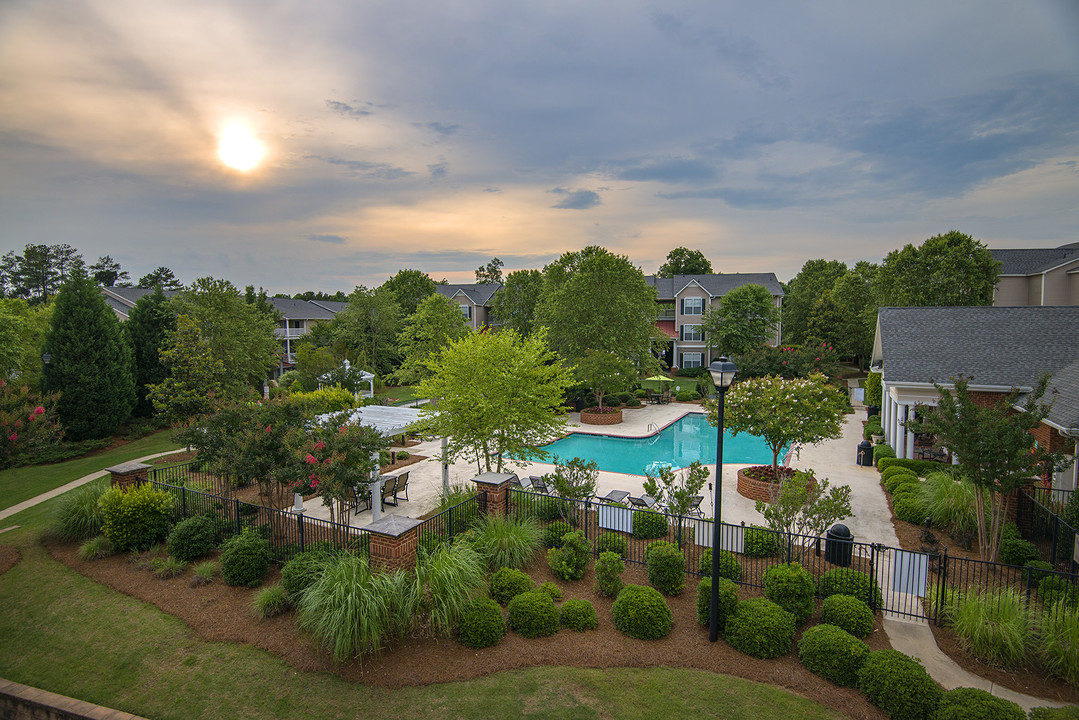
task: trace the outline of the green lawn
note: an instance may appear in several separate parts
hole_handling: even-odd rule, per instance
[[[415,399],[414,390],[414,386],[407,386],[386,387],[383,392],[393,403],[407,401]]]
[[[0,471],[0,510],[7,508],[96,471],[143,456],[181,448],[171,438],[171,431],[165,430],[136,440],[109,451],[56,464],[16,468]]]

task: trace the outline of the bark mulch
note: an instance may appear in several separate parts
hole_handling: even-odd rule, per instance
[[[21,554],[17,547],[9,545],[0,545],[0,575],[14,567],[21,560]]]
[[[775,660],[759,660],[740,653],[721,640],[709,644],[707,630],[696,623],[696,581],[688,574],[686,591],[668,600],[674,616],[674,628],[667,638],[657,641],[640,641],[624,637],[611,623],[611,600],[593,593],[593,570],[577,583],[556,580],[540,556],[529,571],[537,582],[553,581],[563,589],[565,599],[576,596],[593,602],[601,622],[597,630],[579,633],[564,629],[550,637],[528,640],[511,632],[496,646],[478,651],[467,649],[451,639],[424,637],[420,632],[367,660],[337,665],[313,645],[310,638],[296,628],[294,612],[261,622],[253,617],[250,606],[257,590],[228,587],[220,579],[209,585],[191,587],[192,572],[170,580],[157,580],[151,573],[132,564],[126,555],[91,561],[78,559],[75,547],[44,540],[50,555],[68,567],[120,592],[152,604],[187,623],[201,639],[250,644],[274,653],[299,670],[332,672],[349,681],[376,686],[395,687],[467,680],[503,671],[538,666],[569,666],[593,668],[674,666],[732,675],[781,687],[829,707],[851,718],[885,718],[884,714],[855,689],[840,688],[807,671],[797,658],[797,649]],[[873,650],[890,647],[878,617],[877,627],[866,641]],[[628,583],[648,584],[642,567],[628,567],[622,578]],[[276,582],[280,571],[273,569],[265,584]],[[743,587],[743,597],[759,594]],[[819,622],[819,612],[805,627]]]

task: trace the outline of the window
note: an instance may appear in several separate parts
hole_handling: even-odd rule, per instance
[[[680,367],[684,369],[693,368],[698,368],[702,366],[703,353],[680,353],[681,360]]]
[[[704,308],[704,298],[684,298],[682,301],[682,315],[702,315]]]
[[[703,341],[703,334],[700,325],[691,325],[687,324],[681,326],[681,336],[679,340],[691,342],[699,342]]]
[[[467,320],[472,321],[472,306],[463,304],[458,306],[466,319]]]

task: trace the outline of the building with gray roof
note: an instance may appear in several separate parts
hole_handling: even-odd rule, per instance
[[[994,305],[1000,306],[1055,305],[1079,305],[1079,242],[1048,249],[1002,249],[990,251],[994,259],[1001,263],[1001,272],[994,294]]]
[[[462,313],[472,328],[477,329],[493,324],[490,311],[492,298],[496,292],[502,288],[502,283],[476,283],[474,284],[436,284],[436,291],[459,305]]]

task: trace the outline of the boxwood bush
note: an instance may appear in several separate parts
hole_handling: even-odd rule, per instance
[[[872,632],[875,625],[874,613],[865,602],[851,595],[836,594],[825,598],[822,604],[822,623],[834,625],[841,628],[855,637],[864,638]]]
[[[200,515],[188,518],[177,524],[168,535],[167,540],[168,551],[174,557],[183,562],[189,562],[207,555],[215,547],[217,535],[216,523],[209,517]]]
[[[538,590],[547,594],[554,600],[559,603],[563,598],[563,591],[556,583],[549,581],[543,583],[539,586]]]
[[[586,600],[575,598],[571,598],[563,603],[560,609],[560,621],[562,626],[579,632],[594,629],[598,626],[598,616],[592,603]]]
[[[651,587],[630,584],[625,586],[619,594],[612,606],[612,618],[615,626],[624,634],[630,637],[645,640],[661,639],[669,634],[673,624],[673,615],[663,596],[655,589]]]
[[[717,581],[719,598],[717,618],[717,624],[720,631],[724,629],[727,621],[738,605],[739,600],[737,584],[726,578],[721,578]],[[698,621],[703,626],[710,626],[710,611],[711,577],[705,577],[699,581],[696,605]]]
[[[598,554],[609,551],[617,554],[620,558],[625,558],[627,553],[627,542],[625,538],[621,533],[613,532],[605,532],[600,534],[596,541],[595,551]]]
[[[779,551],[779,541],[776,533],[770,529],[757,525],[752,525],[744,529],[743,553],[748,557],[755,557],[759,558],[776,556]]]
[[[885,484],[897,474],[907,475],[911,477],[917,477],[916,473],[908,468],[897,466],[891,466],[880,471],[881,479]]]
[[[561,547],[563,537],[568,533],[573,532],[573,527],[563,521],[554,521],[545,527],[543,531],[542,541],[544,546],[551,548]]]
[[[943,694],[933,720],[1026,720],[1027,715],[1023,709],[1015,703],[993,695],[985,690],[962,687],[954,689]]]
[[[472,649],[480,649],[495,645],[505,636],[506,627],[501,608],[497,602],[489,598],[481,597],[473,599],[463,610],[458,625],[457,638],[460,643]]]
[[[590,555],[589,545],[582,531],[578,530],[564,534],[560,547],[551,547],[548,552],[548,564],[553,574],[560,579],[567,581],[574,581],[579,580],[585,575]]]
[[[635,538],[648,540],[665,537],[669,531],[668,521],[666,515],[655,511],[642,510],[633,512],[632,523],[632,533]]]
[[[883,481],[886,490],[890,493],[895,493],[901,486],[908,485],[913,485],[920,486],[921,482],[913,473],[902,469],[900,472],[892,475],[887,479]]]
[[[595,563],[595,591],[607,597],[616,597],[623,587],[621,576],[625,569],[625,564],[621,557],[612,551],[605,551],[600,554]]]
[[[1030,720],[1079,720],[1079,707],[1072,706],[1066,707],[1038,707],[1031,710],[1029,716]]]
[[[501,605],[506,605],[516,596],[522,593],[535,590],[537,586],[534,580],[522,571],[511,568],[501,568],[491,575],[488,582],[491,597]]]
[[[533,638],[551,635],[558,631],[560,620],[558,610],[549,594],[535,590],[518,594],[508,604],[509,627],[519,634],[527,638]]]
[[[898,519],[916,525],[924,525],[927,515],[927,511],[920,499],[911,495],[904,495],[893,499],[893,508],[895,516]]]
[[[257,529],[248,527],[241,533],[224,542],[221,557],[221,574],[227,584],[254,587],[261,583],[268,569],[271,557],[269,545],[267,541]]]
[[[656,541],[647,546],[644,553],[649,583],[666,595],[679,595],[685,587],[685,573],[686,561],[685,557],[674,544],[664,541]]]
[[[884,649],[870,652],[858,674],[858,686],[870,702],[879,707],[892,718],[929,719],[938,708],[943,693],[918,660],[894,649]]]
[[[938,462],[926,460],[904,459],[892,457],[882,458],[877,464],[879,470],[883,471],[891,467],[903,467],[911,470],[921,478],[932,472],[941,470],[942,464]]]
[[[1036,546],[1032,543],[1026,540],[1020,539],[1007,539],[1002,541],[1000,548],[1000,561],[1007,564],[1023,566],[1030,562],[1040,560],[1040,555]]]
[[[873,451],[873,459],[875,463],[879,463],[880,460],[887,458],[895,458],[896,455],[894,450],[887,443],[874,446]]]
[[[793,562],[770,566],[764,573],[765,596],[770,600],[789,612],[794,616],[796,623],[801,624],[813,614],[814,606],[815,583],[813,577],[800,563]]]
[[[1051,605],[1061,602],[1073,606],[1079,603],[1079,587],[1068,582],[1064,577],[1056,575],[1047,575],[1041,579],[1038,585],[1038,593],[1044,605]]]
[[[738,604],[733,614],[727,619],[723,634],[725,640],[734,648],[748,655],[764,659],[774,658],[788,653],[791,649],[796,628],[794,615],[766,598],[755,598]]]
[[[798,645],[798,655],[804,666],[812,672],[840,686],[855,687],[858,681],[858,673],[871,650],[865,643],[841,628],[830,624],[820,624],[807,629],[802,635]]]
[[[118,488],[110,488],[99,497],[98,504],[101,514],[101,526],[102,532],[118,553],[144,549],[163,541],[168,533],[175,498],[167,492],[157,490],[147,482],[125,491]]]
[[[742,567],[734,553],[726,550],[720,550],[718,556],[718,577],[730,579],[735,582],[740,581],[742,576]],[[701,555],[698,565],[699,574],[710,577],[712,566],[712,548],[707,548]]]
[[[330,553],[326,550],[321,548],[310,550],[296,554],[281,567],[281,582],[291,602],[296,605],[305,591],[319,579],[325,566],[326,559]]]
[[[823,599],[838,594],[854,596],[872,608],[879,608],[883,605],[881,591],[875,579],[865,573],[849,568],[836,568],[823,574],[818,582],[818,593]]]

